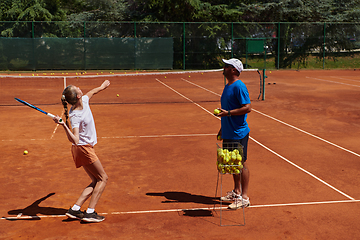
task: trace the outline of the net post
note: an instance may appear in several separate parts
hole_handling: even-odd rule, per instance
[[[262,99],[264,102],[265,98],[265,78],[267,77],[265,73],[266,73],[266,69],[264,67],[263,71],[262,82]]]
[[[64,77],[64,90],[66,87],[66,77]]]

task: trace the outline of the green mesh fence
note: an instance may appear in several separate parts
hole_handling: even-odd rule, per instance
[[[0,50],[2,53],[0,60],[0,68],[14,70],[33,70],[46,69],[61,70],[65,69],[74,70],[82,69],[86,70],[93,69],[173,69],[173,38],[0,38]]]
[[[279,69],[296,68],[360,68],[360,23],[170,23],[162,22],[158,23],[140,22],[0,22],[0,70],[90,69],[213,69],[222,67],[221,59],[235,57],[241,59],[247,68],[275,68]],[[249,42],[251,45],[254,39],[263,42],[263,52],[258,45],[256,51],[249,49]]]

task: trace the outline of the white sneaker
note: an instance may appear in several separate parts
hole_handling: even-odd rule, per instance
[[[227,192],[227,195],[220,198],[222,201],[233,201],[237,198],[241,198],[241,196],[240,195],[235,193],[233,189],[231,192]]]
[[[250,206],[250,201],[248,197],[248,199],[244,199],[241,197],[237,198],[235,198],[234,202],[227,207],[234,210],[241,208]]]

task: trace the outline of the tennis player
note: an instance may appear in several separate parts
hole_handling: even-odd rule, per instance
[[[247,123],[247,114],[251,112],[251,104],[248,91],[246,86],[239,78],[244,66],[240,60],[233,58],[228,60],[222,59],[225,64],[223,74],[227,78],[227,83],[223,91],[221,98],[221,112],[217,116],[221,117],[221,127],[217,136],[223,138],[223,147],[226,146],[225,142],[239,142],[243,147],[243,165],[242,174],[233,174],[234,185],[234,189],[225,196],[221,197],[221,200],[226,201],[233,201],[229,206],[230,209],[236,209],[250,206],[250,201],[248,196],[249,174],[249,170],[247,162],[247,149],[250,129]]]
[[[62,101],[65,112],[66,121],[59,122],[60,118],[59,116],[54,117],[55,123],[62,125],[67,135],[68,139],[72,144],[72,153],[76,168],[80,168],[82,166],[91,179],[92,181],[84,190],[74,205],[70,208],[66,214],[69,218],[79,219],[86,222],[101,222],[106,218],[95,213],[95,208],[105,188],[108,178],[99,159],[95,153],[93,147],[97,142],[97,138],[94,119],[89,105],[89,101],[94,94],[96,94],[105,89],[111,84],[107,79],[100,85],[102,86],[93,89],[84,95],[83,94],[79,87],[70,85],[63,90]],[[87,210],[83,212],[80,209],[84,203],[91,195],[91,198]],[[68,103],[72,106],[68,114],[67,104]],[[69,117],[71,124],[72,130],[70,130],[69,121]]]

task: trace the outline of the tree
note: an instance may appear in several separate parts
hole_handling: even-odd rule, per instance
[[[132,2],[130,9],[137,9],[132,11],[132,15],[135,19],[131,20],[144,21],[151,21],[158,22],[162,21],[177,22],[226,22],[239,21],[241,14],[236,7],[226,4],[213,4],[209,1],[193,0],[152,0],[144,1],[136,0]]]
[[[276,63],[280,68],[289,67],[295,60],[306,64],[304,60],[308,56],[311,49],[319,49],[320,53],[324,52],[323,41],[323,36],[324,28],[321,24],[317,26],[303,23],[304,22],[332,22],[330,21],[344,22],[359,21],[360,11],[360,0],[346,2],[338,0],[311,0],[307,1],[301,0],[277,0],[275,1],[250,1],[247,4],[243,3],[240,4],[240,10],[244,12],[241,19],[247,22],[284,22],[280,25],[280,29],[274,29],[276,34],[280,36],[272,49],[275,56],[280,55],[280,59],[276,58]],[[332,38],[337,40],[338,47],[340,47],[339,43],[342,43],[341,48],[346,49],[350,48],[349,43],[346,39],[350,29],[336,31],[330,28],[338,27],[334,25],[329,27],[328,31],[332,32]],[[333,46],[336,45],[330,41],[326,49],[329,51],[334,50]],[[314,28],[320,28],[315,31]],[[319,54],[320,58],[323,55]],[[289,48],[291,52],[288,52]]]
[[[65,9],[66,9],[68,13],[67,20],[72,21],[124,21],[128,13],[129,3],[125,0],[90,0],[86,1],[82,0],[63,0],[63,5]]]
[[[60,0],[12,0],[14,1],[8,0],[4,0],[0,6],[1,10],[0,21],[43,21],[64,20],[65,14],[60,8]]]

